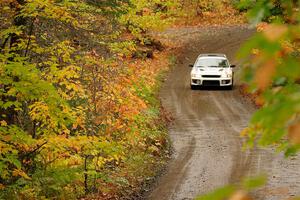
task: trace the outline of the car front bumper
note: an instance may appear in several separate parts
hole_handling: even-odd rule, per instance
[[[191,81],[191,85],[196,86],[231,86],[232,84],[232,78],[192,78]]]

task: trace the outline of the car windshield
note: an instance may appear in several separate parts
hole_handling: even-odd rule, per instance
[[[200,58],[202,59],[198,59],[196,63],[196,67],[204,67],[225,68],[229,67],[229,65],[227,59],[217,58]]]

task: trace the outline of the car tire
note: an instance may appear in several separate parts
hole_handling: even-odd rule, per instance
[[[191,90],[195,90],[196,89],[196,85],[190,85]]]
[[[232,84],[229,86],[228,87],[229,90],[232,90],[233,89],[234,79],[232,79]]]

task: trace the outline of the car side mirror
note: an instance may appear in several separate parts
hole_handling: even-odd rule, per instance
[[[189,67],[193,67],[194,65],[193,64],[189,64]]]
[[[236,65],[232,65],[229,67],[234,68],[236,67]]]

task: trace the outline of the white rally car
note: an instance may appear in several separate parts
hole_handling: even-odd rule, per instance
[[[233,72],[232,68],[236,66],[234,65],[230,65],[226,55],[222,54],[200,54],[197,59],[194,65],[189,66],[193,67],[191,73],[191,79],[190,86],[191,84],[191,89],[195,89],[198,86],[217,86],[226,87],[230,89],[234,88],[233,87]]]

